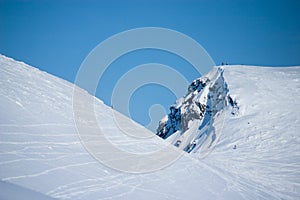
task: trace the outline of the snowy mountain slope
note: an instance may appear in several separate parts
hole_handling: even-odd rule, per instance
[[[35,191],[33,191],[27,188],[22,187],[17,185],[2,181],[0,181],[0,199],[18,200],[22,199],[39,200],[53,200],[55,199],[48,196]]]
[[[88,153],[81,143],[74,122],[72,100],[74,85],[31,67],[23,63],[15,61],[4,56],[0,56],[0,104],[1,108],[0,123],[0,177],[4,187],[0,187],[1,193],[6,194],[15,189],[17,194],[19,188],[23,188],[28,195],[19,198],[29,198],[41,193],[53,198],[64,199],[182,199],[186,198],[193,199],[203,198],[208,199],[240,199],[241,195],[239,192],[229,189],[225,179],[217,174],[204,163],[185,154],[170,166],[152,173],[136,174],[130,174],[114,170],[102,164]],[[114,124],[111,108],[105,106],[102,102],[82,91],[82,96],[79,96],[81,102],[88,102],[92,98],[96,101],[95,110],[99,124],[117,146],[127,151],[131,151],[136,153],[151,152],[167,144],[156,136],[142,141],[122,134],[122,133]],[[132,131],[150,132],[125,117],[122,122]],[[89,124],[89,119],[81,118],[86,125],[86,131],[93,130],[93,124]],[[112,161],[118,158],[112,157]],[[110,155],[108,151],[106,155]]]
[[[239,66],[228,66],[218,72],[217,68],[211,72],[211,80],[217,80],[219,91],[232,97],[232,107],[227,95],[220,99],[226,100],[225,106],[218,107],[218,112],[223,114],[203,121],[211,122],[212,126],[207,123],[200,129],[210,135],[211,128],[222,127],[217,119],[224,119],[225,124],[215,140],[214,148],[209,149],[210,154],[203,158],[203,151],[194,149],[189,154],[185,154],[170,166],[152,173],[130,174],[114,170],[101,163],[88,153],[80,140],[74,120],[72,101],[74,85],[24,64],[0,55],[0,173],[1,181],[0,193],[8,194],[8,190],[25,190],[29,197],[42,194],[50,198],[67,199],[255,199],[299,199],[299,153],[299,92],[300,68],[263,68]],[[74,88],[81,91],[79,101],[84,111],[85,102],[95,100],[95,112],[98,122],[108,139],[121,149],[130,152],[152,152],[159,149],[168,143],[155,136],[145,140],[139,140],[123,134],[113,122],[112,110],[97,99],[76,87]],[[129,131],[142,131],[149,135],[149,131],[123,116],[122,121]],[[80,127],[85,131],[93,133],[95,125],[82,115],[81,119],[86,126]],[[195,134],[191,129],[198,130],[197,126],[202,122],[198,120],[188,120],[190,133]],[[197,108],[186,103],[188,112],[195,116],[199,111],[193,113],[191,109]],[[199,95],[199,102],[209,106]],[[228,91],[221,91],[227,87]]]
[[[206,150],[211,153],[202,160],[219,174],[226,179],[229,185],[236,190],[250,194],[244,198],[258,199],[265,198],[296,199],[300,197],[300,137],[299,133],[300,127],[300,67],[280,68],[251,67],[243,66],[227,66],[212,70],[209,74],[194,81],[190,86],[187,94],[183,99],[179,99],[176,104],[170,107],[171,112],[160,121],[157,134],[169,142],[190,153],[194,157],[202,158]],[[207,143],[211,144],[211,135],[215,135],[216,146],[203,146]],[[213,124],[217,120],[225,123]],[[193,113],[198,113],[194,118]],[[215,131],[217,127],[220,131]]]
[[[219,172],[225,175],[231,182],[233,188],[238,188],[242,191],[251,191],[255,190],[257,193],[256,198],[261,198],[268,194],[273,199],[278,198],[283,199],[300,198],[300,67],[280,68],[272,68],[236,66],[225,68],[224,77],[228,85],[229,93],[237,103],[239,111],[229,105],[223,129],[218,142],[214,150],[209,156],[205,158],[204,162],[212,166],[217,166]]]

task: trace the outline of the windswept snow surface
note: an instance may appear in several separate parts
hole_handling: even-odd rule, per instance
[[[219,134],[216,146],[211,153],[204,158],[199,159],[201,151],[186,153],[170,166],[152,173],[140,174],[132,174],[116,171],[102,164],[89,154],[80,141],[74,121],[72,102],[74,88],[79,89],[72,84],[27,65],[4,56],[0,56],[0,163],[1,193],[13,190],[17,192],[23,191],[23,199],[41,195],[41,198],[74,199],[233,199],[300,199],[300,173],[299,124],[300,68],[265,68],[238,66],[229,66],[224,69],[223,76],[228,86],[228,92],[239,109],[230,106],[224,107],[225,125]],[[85,98],[95,98],[95,113],[99,122],[111,141],[120,148],[127,151],[140,153],[153,152],[168,143],[156,137],[141,141],[124,135],[113,122],[112,110],[99,100],[82,91],[81,101],[85,103]],[[124,117],[123,124],[127,124],[128,130],[149,132],[148,130]],[[86,118],[87,130],[92,129]],[[0,198],[9,198],[3,194]]]
[[[194,199],[205,198],[209,199],[240,198],[241,196],[237,191],[228,190],[226,180],[215,173],[205,164],[185,155],[168,167],[152,173],[140,174],[130,174],[114,170],[102,164],[91,156],[82,145],[74,123],[72,100],[74,85],[25,64],[0,55],[0,104],[1,108],[0,125],[0,179],[5,183],[16,185],[16,188],[23,188],[33,192],[28,198],[36,192],[60,199],[167,199]],[[106,136],[122,149],[136,153],[153,152],[165,144],[163,140],[155,136],[147,140],[137,140],[123,134],[114,123],[111,109],[95,98],[95,113],[104,131],[108,131]],[[149,131],[126,118],[123,122],[132,131]],[[88,100],[93,97],[82,91],[81,102]],[[87,130],[92,129],[89,125],[89,120],[82,119],[87,125]],[[124,162],[124,158],[120,158],[120,162]]]
[[[232,189],[240,191],[241,194],[245,193],[249,194],[254,199],[261,199],[266,197],[269,199],[300,199],[300,67],[275,68],[234,66],[225,67],[224,77],[228,85],[229,94],[234,100],[239,108],[237,111],[233,106],[227,106],[227,114],[219,140],[213,152],[202,161],[213,167],[216,172],[226,179]]]
[[[189,153],[192,157],[201,158],[209,151],[210,155],[201,160],[212,168],[217,174],[226,179],[228,186],[241,194],[246,199],[300,199],[300,193],[300,91],[300,67],[273,68],[241,66],[227,66],[213,69],[210,73],[194,81],[189,87],[187,95],[170,107],[170,113],[160,121],[157,135]],[[214,141],[216,146],[211,145]]]

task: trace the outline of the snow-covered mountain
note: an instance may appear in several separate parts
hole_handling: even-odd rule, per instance
[[[115,124],[112,110],[97,99],[72,84],[27,65],[4,56],[0,56],[0,177],[0,199],[145,199],[298,199],[300,195],[300,149],[299,145],[300,71],[300,67],[282,68],[272,68],[237,66],[229,66],[214,69],[205,77],[195,80],[188,89],[188,94],[174,105],[171,110],[172,114],[162,122],[160,127],[166,128],[159,134],[167,140],[156,137],[152,137],[142,140],[125,135]],[[170,142],[176,144],[179,148],[173,147],[174,151],[183,152],[182,149],[190,153],[184,153],[175,161],[159,170],[150,173],[134,174],[117,171],[101,163],[88,152],[80,139],[74,118],[73,95],[75,90],[81,91],[79,98],[84,111],[84,102],[95,101],[95,114],[103,132],[118,148],[135,153],[147,153],[160,150]],[[113,113],[122,117],[122,123],[129,131],[150,134],[148,130],[118,113]],[[83,116],[80,120],[87,126],[80,127],[87,132],[94,130],[94,124],[90,123],[90,119]],[[101,153],[111,155],[109,151]],[[137,162],[138,167],[144,164]],[[171,147],[165,151],[173,151]],[[119,160],[112,156],[111,160]],[[126,158],[118,161],[126,162]]]
[[[274,198],[286,199],[291,198],[300,198],[300,120],[300,67],[273,68],[242,66],[227,66],[215,68],[208,74],[192,82],[188,89],[187,94],[170,107],[170,113],[160,121],[157,131],[157,135],[165,139],[172,144],[196,157],[201,158],[210,153],[203,161],[211,166],[224,176],[235,181],[232,186],[242,191],[261,191],[257,198],[263,198],[267,196]]]

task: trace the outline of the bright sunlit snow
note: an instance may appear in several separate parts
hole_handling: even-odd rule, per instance
[[[193,106],[190,102],[199,102],[206,106],[216,105],[214,114],[208,121],[204,116],[188,120],[184,129],[179,128],[165,140],[155,136],[141,141],[124,135],[114,123],[111,109],[97,99],[83,91],[79,101],[83,103],[92,97],[95,101],[95,115],[110,141],[120,148],[133,153],[144,153],[156,151],[169,142],[180,140],[177,145],[188,152],[169,166],[152,173],[132,174],[117,171],[104,165],[89,154],[80,141],[74,121],[72,100],[74,85],[37,69],[0,55],[0,178],[0,199],[53,199],[173,199],[300,199],[300,139],[299,135],[300,125],[300,67],[280,68],[273,68],[238,66],[229,66],[213,69],[209,75],[211,87],[217,91],[209,100],[204,98],[209,92],[204,89],[193,96],[185,96],[191,101],[178,100],[175,107],[186,105],[185,111],[191,113],[195,116],[204,111]],[[123,116],[123,122],[130,131],[150,132],[146,129]],[[202,155],[213,141],[214,146],[203,159]],[[87,124],[86,130],[93,129],[88,119],[80,119]],[[204,132],[207,137],[201,139]],[[188,144],[194,144],[192,149]],[[126,162],[126,158],[119,161]],[[215,137],[211,131],[215,131]]]

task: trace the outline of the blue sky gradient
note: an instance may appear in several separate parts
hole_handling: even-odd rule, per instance
[[[249,0],[241,1],[209,0],[203,1],[183,0],[147,1],[143,0],[121,1],[48,1],[42,0],[30,1],[0,0],[0,53],[25,62],[40,69],[74,83],[76,75],[81,63],[92,49],[101,42],[113,35],[129,29],[148,26],[169,28],[183,33],[191,37],[203,46],[218,65],[227,60],[231,64],[241,64],[267,66],[287,66],[300,65],[300,1],[271,1]],[[136,65],[151,62],[163,63],[173,67],[182,73],[191,81],[200,75],[191,69],[188,63],[174,55],[159,51],[149,50],[141,52],[137,51],[120,58],[113,64],[100,84],[96,95],[109,105],[111,93],[113,86],[121,75]],[[165,88],[147,85],[142,93],[140,89],[133,95],[130,107],[133,119],[145,125],[149,122],[148,109],[153,103],[160,103],[166,108],[175,100],[173,95],[169,92],[162,92]],[[168,94],[163,99],[161,94]]]

